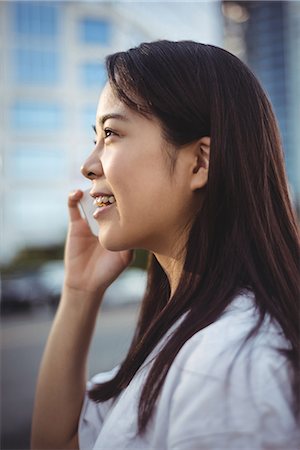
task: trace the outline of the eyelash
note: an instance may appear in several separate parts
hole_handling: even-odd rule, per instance
[[[105,135],[104,134],[104,139],[105,139],[111,136],[112,135],[116,135],[118,134],[109,128],[106,128],[103,130]],[[93,127],[94,131],[97,136],[97,134],[96,128],[94,125]],[[93,140],[95,141],[93,141],[96,146],[97,142],[97,141]],[[107,135],[107,133],[112,133],[109,135]]]
[[[105,135],[104,138],[104,139],[110,137],[112,135],[117,135],[117,133],[116,133],[112,130],[110,128],[106,128],[103,130]],[[107,134],[107,133],[112,133],[108,135]]]
[[[94,125],[92,125],[92,127],[94,131],[94,132],[96,135],[97,136],[96,126]],[[95,141],[97,140],[93,140],[94,145],[96,145],[97,142]]]

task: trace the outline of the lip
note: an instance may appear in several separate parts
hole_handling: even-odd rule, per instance
[[[109,196],[107,197],[114,195],[111,193],[102,191],[100,192],[90,191],[89,193],[91,197],[96,198],[102,196]]]
[[[113,203],[107,206],[97,207],[93,214],[94,219],[97,219],[103,216],[103,214],[107,213],[115,204],[116,203]]]

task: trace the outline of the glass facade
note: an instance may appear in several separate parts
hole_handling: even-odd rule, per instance
[[[287,129],[288,125],[286,121],[287,115],[286,64],[285,59],[284,10],[284,6],[283,2],[270,2],[273,4],[268,4],[268,2],[261,2],[258,8],[254,5],[250,4],[250,21],[248,25],[246,34],[248,61],[250,65],[260,80],[270,97],[281,128],[281,132],[286,148],[288,147],[288,142]]]
[[[62,150],[49,148],[48,146],[37,146],[31,145],[29,146],[24,146],[14,149],[11,153],[6,165],[5,171],[7,176],[11,179],[17,178],[19,180],[23,181],[38,182],[63,178],[67,170],[66,154]]]
[[[16,49],[14,54],[15,64],[15,81],[19,83],[32,84],[56,84],[59,80],[59,68],[58,53],[54,51],[50,51],[31,49]]]
[[[82,112],[82,121],[85,132],[89,133],[93,138],[94,134],[93,127],[95,125],[97,106],[96,102],[95,105],[90,105],[85,107]]]
[[[40,102],[41,103],[34,102],[18,101],[13,106],[11,112],[11,127],[17,130],[21,130],[23,132],[30,131],[38,134],[41,131],[49,131],[61,129],[63,125],[63,112],[61,106],[55,104]]]
[[[12,70],[12,79],[19,84],[40,84],[44,85],[57,83],[59,79],[59,57],[58,53],[57,40],[59,28],[59,6],[56,2],[22,1],[11,2],[11,27],[14,32],[17,45],[12,51],[12,59],[13,63]]]
[[[81,76],[82,82],[84,86],[93,88],[97,87],[101,88],[105,83],[107,78],[106,73],[106,71],[103,64],[99,63],[84,63],[81,67]]]
[[[289,112],[290,104],[290,100],[288,96],[289,77],[287,63],[286,19],[287,2],[277,1],[279,2],[260,2],[259,7],[249,1],[250,19],[246,33],[248,62],[260,80],[271,100],[277,118],[279,123],[281,135],[284,147],[287,170],[290,181],[296,186],[297,173],[295,150],[290,140],[291,126]]]
[[[38,37],[53,38],[57,35],[58,29],[58,5],[53,2],[20,1],[18,2],[12,2],[11,6],[13,10],[13,17],[14,31],[17,35],[38,36]]]
[[[111,23],[104,19],[100,20],[98,19],[86,18],[81,21],[80,28],[81,26],[81,39],[83,43],[90,44],[97,44],[108,45],[110,41],[111,37]]]

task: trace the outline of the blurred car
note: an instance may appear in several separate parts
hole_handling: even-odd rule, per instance
[[[1,278],[1,310],[4,311],[16,309],[27,308],[45,303],[49,300],[48,291],[40,280],[36,272],[23,272],[7,275]]]
[[[103,304],[104,307],[122,306],[134,303],[139,303],[142,299],[144,295],[146,289],[147,279],[147,274],[144,270],[137,268],[128,268],[117,278],[107,290],[104,295]]]
[[[105,293],[103,301],[103,307],[109,307],[120,306],[140,302],[143,297],[146,288],[147,276],[146,271],[136,268],[128,268],[115,280]],[[48,292],[48,299],[50,303],[57,304],[60,298],[64,279],[64,262],[59,260],[57,261],[50,261],[43,264],[39,270],[38,275],[41,282]]]
[[[64,264],[63,260],[52,260],[46,262],[42,264],[38,270],[37,275],[41,283],[47,291],[48,295],[48,300],[50,303],[57,304],[60,298],[63,285],[64,277]]]
[[[37,305],[48,304],[55,306],[58,304],[61,294],[64,277],[64,262],[61,260],[53,260],[43,264],[34,272],[27,273],[27,272],[18,273],[2,279],[2,297],[1,302],[3,310],[23,307],[29,307]],[[147,275],[145,271],[137,268],[128,268],[115,280],[105,293],[103,301],[103,307],[109,307],[122,306],[134,303],[138,303],[142,300],[146,287],[147,279]]]

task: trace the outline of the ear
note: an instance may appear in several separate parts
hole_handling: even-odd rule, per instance
[[[203,137],[195,143],[194,150],[194,159],[192,167],[192,171],[191,182],[190,186],[193,191],[202,188],[207,184],[209,167],[210,149],[210,137]]]

